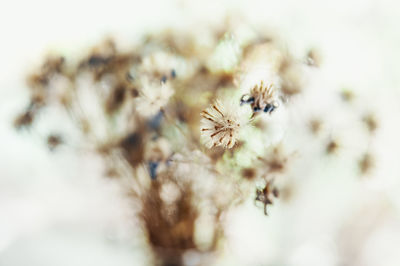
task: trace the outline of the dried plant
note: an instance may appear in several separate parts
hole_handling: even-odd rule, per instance
[[[272,36],[260,32],[257,37],[244,41],[236,38],[232,29],[226,28],[223,35],[220,30],[212,32],[213,39],[208,46],[201,43],[194,34],[169,31],[148,36],[130,51],[121,51],[113,40],[106,40],[77,62],[63,56],[50,56],[40,68],[27,78],[31,96],[28,105],[13,123],[17,129],[28,129],[33,126],[39,113],[61,107],[74,125],[80,140],[74,143],[81,149],[87,149],[103,158],[107,175],[113,178],[125,188],[130,199],[141,207],[135,216],[141,224],[155,257],[154,262],[161,265],[183,265],[185,252],[194,250],[200,254],[217,254],[224,238],[225,212],[250,199],[263,203],[264,213],[278,195],[279,179],[285,179],[290,167],[289,163],[294,157],[284,152],[285,140],[268,144],[266,130],[274,123],[269,120],[280,110],[290,105],[292,97],[302,92],[305,85],[301,68],[320,65],[320,59],[313,50],[308,53],[309,63],[303,63],[288,54]],[[195,239],[196,231],[203,230],[195,223],[204,216],[211,217],[214,235],[204,243]],[[51,132],[46,141],[51,151],[71,141],[63,132]],[[324,121],[316,119],[310,122],[305,121],[314,137],[319,132]],[[336,152],[339,146],[337,140],[331,140],[325,147],[327,155]],[[371,159],[365,156],[360,163],[361,172],[366,172],[371,165]],[[363,119],[372,133],[377,125],[370,116]],[[352,97],[346,92],[342,97],[348,102]],[[260,181],[265,184],[261,189],[256,186]]]

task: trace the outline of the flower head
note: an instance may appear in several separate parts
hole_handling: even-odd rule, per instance
[[[151,82],[146,78],[142,78],[142,88],[140,91],[140,96],[136,98],[136,109],[142,116],[147,117],[153,116],[159,112],[161,108],[163,108],[168,102],[170,98],[174,93],[174,91],[170,86],[169,82],[164,83],[162,82]]]
[[[252,108],[254,112],[262,111],[268,113],[270,113],[276,109],[279,105],[276,99],[275,90],[272,84],[266,85],[265,86],[262,80],[259,85],[256,85],[251,89],[250,94],[244,94],[241,100],[241,104],[246,103],[250,103]]]
[[[244,124],[237,110],[233,105],[229,104],[223,105],[220,101],[216,100],[211,106],[201,112],[202,119],[201,120],[201,132],[205,145],[209,148],[220,146],[230,149],[235,145],[237,139],[238,133],[240,129]]]

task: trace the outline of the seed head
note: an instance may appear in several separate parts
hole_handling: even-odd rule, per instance
[[[241,104],[246,103],[250,103],[254,113],[261,111],[268,113],[273,112],[279,105],[276,100],[275,91],[273,84],[265,85],[262,80],[259,85],[256,85],[251,89],[250,94],[243,95],[241,100]]]
[[[201,112],[202,119],[201,120],[201,134],[205,144],[209,148],[220,146],[230,149],[234,146],[237,140],[237,136],[239,131],[243,124],[240,116],[234,107],[229,104],[223,105],[220,101],[216,100],[210,107],[206,109]]]

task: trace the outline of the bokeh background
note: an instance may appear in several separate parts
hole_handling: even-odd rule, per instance
[[[112,36],[122,43],[134,41],[143,33],[168,27],[191,30],[196,30],[223,22],[227,16],[239,17],[253,25],[262,25],[279,35],[287,44],[288,49],[296,55],[304,54],[308,49],[315,48],[322,54],[323,64],[315,74],[312,87],[327,97],[314,97],[314,102],[304,102],[312,109],[313,104],[324,105],[329,109],[330,97],[343,88],[349,88],[359,96],[357,111],[373,111],[378,118],[379,127],[372,143],[366,144],[353,127],[352,118],[344,115],[353,112],[348,110],[336,119],[347,121],[338,129],[355,138],[341,148],[341,156],[333,158],[322,158],[307,163],[319,166],[305,175],[298,173],[296,197],[290,203],[284,204],[277,201],[266,217],[250,202],[232,212],[228,229],[229,245],[217,263],[221,265],[400,265],[400,168],[398,152],[400,148],[400,87],[400,33],[400,4],[395,0],[285,1],[121,1],[52,1],[48,0],[26,1],[16,0],[0,4],[0,212],[0,266],[91,265],[146,265],[147,252],[142,248],[143,242],[136,234],[130,218],[129,207],[120,190],[112,181],[101,177],[104,169],[99,159],[84,153],[78,154],[67,146],[56,153],[48,152],[40,135],[51,127],[51,121],[29,134],[16,132],[12,126],[13,119],[26,103],[28,95],[25,83],[25,76],[49,50],[75,56],[106,36]],[[360,177],[349,158],[354,149],[370,149],[375,156],[375,167],[370,175]],[[332,105],[331,113],[340,113],[345,106]],[[48,120],[58,120],[56,114]]]

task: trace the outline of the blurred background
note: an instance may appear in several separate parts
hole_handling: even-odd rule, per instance
[[[101,161],[86,154],[78,154],[67,148],[55,153],[49,152],[39,135],[46,130],[46,125],[30,134],[17,132],[12,126],[14,117],[26,103],[28,95],[24,77],[50,50],[73,56],[108,36],[112,36],[122,43],[134,42],[142,33],[167,28],[194,30],[223,22],[227,16],[238,16],[252,25],[264,25],[286,42],[289,50],[297,56],[314,47],[320,52],[323,62],[311,85],[324,95],[347,87],[360,97],[360,112],[373,111],[378,118],[379,125],[373,142],[364,147],[362,141],[342,147],[343,157],[323,159],[315,163],[321,166],[305,176],[299,175],[300,184],[294,199],[288,204],[276,203],[266,217],[250,203],[230,212],[231,220],[228,230],[229,245],[217,265],[394,265],[400,265],[400,168],[398,160],[400,128],[400,87],[400,49],[400,6],[397,1],[380,0],[298,1],[161,1],[76,1],[22,1],[18,0],[0,3],[0,54],[0,219],[0,266],[91,265],[145,265],[147,254],[142,248],[142,239],[137,239],[129,218],[129,207],[117,186],[107,179],[101,178],[103,170]],[[355,148],[370,149],[375,157],[375,167],[368,176],[360,177],[345,158]],[[354,135],[351,121],[340,129]],[[315,99],[321,105],[330,105],[330,100]]]

